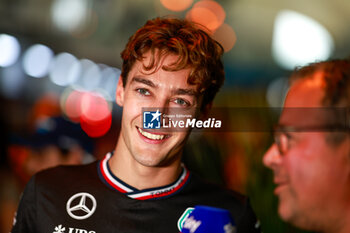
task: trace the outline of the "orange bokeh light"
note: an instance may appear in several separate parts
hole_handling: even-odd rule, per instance
[[[225,52],[227,52],[232,49],[236,42],[237,38],[235,33],[233,29],[230,25],[226,24],[224,24],[221,26],[214,32],[213,37],[214,39],[220,43],[223,47]]]
[[[37,119],[42,116],[56,116],[60,114],[59,99],[59,98],[56,94],[52,93],[47,93],[38,100],[36,102],[33,108],[33,115],[34,119]]]
[[[220,4],[212,0],[204,0],[197,2],[193,7],[187,14],[187,18],[192,21],[200,24],[204,26],[210,30],[210,31],[214,31],[222,25],[225,19],[226,15],[225,11],[224,10]]]
[[[176,12],[182,11],[188,8],[193,2],[193,0],[160,0],[161,4],[166,8],[172,11],[178,11]]]

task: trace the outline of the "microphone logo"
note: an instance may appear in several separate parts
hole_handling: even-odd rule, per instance
[[[194,233],[201,224],[201,221],[199,221],[195,220],[193,216],[190,216],[190,217],[186,219],[183,227],[185,229],[190,229],[188,230],[192,233]]]
[[[236,228],[231,224],[231,222],[227,224],[224,226],[224,229],[225,233],[235,233],[236,232]]]
[[[192,211],[184,221],[183,226],[181,230],[182,233],[214,233],[212,232],[219,233],[236,233],[236,228],[235,223],[228,210],[214,207],[206,206],[195,206],[194,210]]]

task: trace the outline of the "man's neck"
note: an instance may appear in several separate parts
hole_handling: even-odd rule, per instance
[[[150,167],[152,166],[145,166],[139,163],[128,153],[129,151],[125,149],[124,145],[118,141],[115,151],[113,155],[109,161],[109,165],[113,174],[124,182],[133,187],[140,190],[151,188],[159,187],[168,185],[175,181],[179,176],[182,170],[180,156],[175,160],[168,165],[164,166]]]

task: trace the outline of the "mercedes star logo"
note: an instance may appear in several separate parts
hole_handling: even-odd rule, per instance
[[[91,216],[94,212],[96,209],[97,204],[95,199],[91,194],[83,192],[74,195],[69,199],[66,205],[67,213],[73,218],[78,220],[82,220],[87,218]]]

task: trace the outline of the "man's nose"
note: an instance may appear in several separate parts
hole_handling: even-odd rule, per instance
[[[279,152],[276,144],[274,144],[270,146],[270,147],[265,153],[263,157],[263,164],[267,167],[272,169],[276,166],[277,166],[281,163],[282,159],[282,158]]]
[[[165,96],[157,96],[153,102],[152,105],[153,108],[165,109],[166,108],[169,106],[169,101],[167,97]]]
[[[158,110],[161,114],[160,121],[162,127],[164,120],[168,119],[167,118],[163,118],[164,113],[166,115],[167,115],[169,110],[169,102],[167,97],[166,96],[160,95],[153,99],[153,100],[148,107],[149,108],[153,111],[157,111]]]

